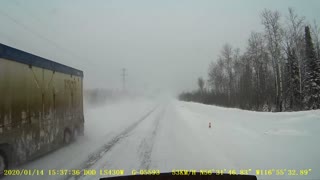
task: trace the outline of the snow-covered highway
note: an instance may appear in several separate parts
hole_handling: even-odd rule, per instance
[[[280,113],[255,112],[184,102],[173,100],[162,101],[151,99],[136,99],[129,101],[125,101],[94,108],[86,107],[85,136],[80,138],[75,142],[54,152],[18,167],[18,169],[44,169],[45,176],[25,176],[21,177],[13,176],[4,179],[96,179],[107,175],[98,173],[104,169],[124,170],[124,174],[131,175],[132,170],[149,169],[164,172],[170,172],[177,169],[202,170],[223,170],[227,173],[231,170],[243,170],[251,174],[255,174],[259,171],[271,170],[272,175],[259,175],[257,179],[320,179],[320,146],[318,142],[320,135],[320,111],[312,111]],[[59,169],[77,170],[92,169],[96,170],[97,175],[80,176],[64,175],[48,176],[48,170]],[[309,175],[300,175],[300,169],[305,174]],[[211,128],[207,127],[211,121]]]

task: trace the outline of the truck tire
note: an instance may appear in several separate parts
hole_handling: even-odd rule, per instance
[[[72,140],[72,136],[70,130],[66,129],[64,132],[64,140],[63,138],[64,144],[70,144],[71,140]]]
[[[8,166],[8,164],[7,159],[4,153],[2,152],[0,152],[0,176],[3,176],[5,168],[6,170]]]
[[[79,135],[79,129],[78,128],[74,128],[72,139],[73,141],[77,141],[76,140]]]

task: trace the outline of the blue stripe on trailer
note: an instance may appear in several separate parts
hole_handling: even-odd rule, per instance
[[[0,58],[2,58],[14,61],[32,66],[38,67],[50,70],[67,74],[79,76],[83,77],[83,71],[64,65],[44,58],[25,52],[24,51],[13,48],[0,43]]]

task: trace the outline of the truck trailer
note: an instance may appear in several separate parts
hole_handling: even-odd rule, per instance
[[[83,96],[83,72],[79,70],[23,51],[10,47],[6,45],[0,44],[0,168],[1,174],[6,169],[33,159],[69,143],[76,138],[77,135],[83,135],[84,131]]]

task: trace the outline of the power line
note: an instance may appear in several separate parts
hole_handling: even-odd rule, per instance
[[[26,7],[24,7],[20,4],[21,3],[15,0],[10,0],[11,3],[12,1],[15,5],[20,7],[20,9],[24,10],[26,13],[27,14],[31,17],[36,21],[41,24],[46,26],[48,25],[46,25],[40,20],[35,16],[34,15],[31,11],[27,10]]]
[[[64,51],[68,53],[72,56],[76,58],[82,59],[82,57],[77,55],[76,55],[70,51],[65,48],[61,46],[55,42],[49,39],[43,35],[33,30],[24,24],[22,23],[17,19],[11,16],[7,13],[1,10],[0,9],[0,14],[1,14],[6,17],[13,22],[18,25],[22,27],[23,27],[23,29],[31,33],[37,37],[46,41],[50,43],[56,47],[56,48]]]
[[[9,36],[11,35],[9,35],[5,32],[0,29],[0,34],[5,35],[7,35],[3,37],[8,40],[8,41],[12,43],[16,43],[16,41]]]

